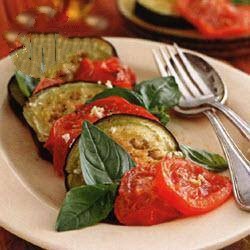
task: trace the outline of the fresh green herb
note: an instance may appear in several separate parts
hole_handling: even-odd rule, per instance
[[[137,93],[131,90],[123,88],[115,87],[114,88],[108,89],[106,89],[102,92],[96,95],[95,97],[88,101],[88,103],[90,103],[97,100],[111,96],[117,96],[121,97],[125,99],[131,103],[144,107],[144,104],[142,99],[140,95]]]
[[[101,221],[106,218],[112,210],[118,186],[117,184],[113,184],[105,185],[99,184],[97,185],[82,186],[73,189],[68,192],[62,206],[57,219],[56,226],[56,230],[60,232],[63,231],[78,229],[93,225]]]
[[[104,184],[119,183],[120,180],[124,173],[131,169],[135,164],[127,152],[119,145],[115,142],[103,132],[95,126],[90,123],[85,121],[83,125],[83,131],[80,139],[79,146],[81,168],[83,173],[84,179],[87,185]]]
[[[184,155],[191,160],[199,164],[200,164],[206,168],[211,171],[220,172],[226,170],[228,167],[226,160],[221,156],[217,154],[208,152],[203,150],[192,149],[191,147],[184,145],[180,145],[180,148]]]
[[[126,151],[100,130],[89,122],[85,121],[83,125],[83,131],[79,143],[80,159],[83,176],[87,185],[71,189],[67,194],[58,216],[56,224],[56,231],[67,231],[82,228],[93,225],[107,218],[112,210],[118,187],[121,178],[125,172],[132,168],[135,164]]]
[[[137,85],[136,84],[135,91],[141,95],[143,101],[146,108],[160,119],[163,124],[166,124],[168,121],[168,115],[166,115],[169,109],[177,105],[179,102],[181,94],[175,81],[174,77],[164,77],[158,78],[152,80],[144,81]]]
[[[32,93],[39,81],[39,79],[34,78],[27,75],[20,71],[16,71],[16,74],[15,74],[18,85],[22,93],[27,97],[29,97]]]
[[[144,103],[146,107],[150,110],[156,107],[163,106],[167,109],[169,109],[173,107],[179,103],[179,100],[181,96],[181,94],[176,83],[174,78],[172,77],[160,77],[162,78],[158,78],[151,80],[144,81],[139,84],[135,86],[135,91],[141,95]]]
[[[169,118],[168,113],[169,109],[177,105],[181,96],[180,92],[174,78],[172,77],[166,77],[162,78],[158,78],[150,80],[144,81],[137,85],[136,86],[134,91],[126,89],[116,87],[111,89],[107,89],[101,93],[97,95],[92,99],[88,101],[89,103],[99,99],[104,98],[110,96],[119,96],[125,99],[131,103],[141,106],[149,110],[153,114],[157,116],[164,125],[168,124]]]
[[[250,5],[250,0],[232,0],[233,3],[236,4],[246,5]]]
[[[165,125],[170,121],[170,117],[168,113],[168,109],[167,111],[164,106],[157,106],[149,111],[151,112],[151,113],[160,119],[161,123]]]
[[[8,86],[10,97],[11,95],[11,99],[16,100],[14,101],[18,104],[17,109],[21,108],[20,109],[21,113],[22,112],[22,108],[26,102],[27,101],[27,97],[25,96],[24,95],[21,91],[15,78],[13,77],[10,81]]]

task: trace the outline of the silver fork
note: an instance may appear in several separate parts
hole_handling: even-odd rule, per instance
[[[200,96],[199,101],[199,105],[206,105],[211,106],[219,110],[231,120],[232,122],[249,141],[250,139],[250,125],[239,116],[235,112],[225,105],[219,101],[217,99],[213,92],[210,89],[194,68],[180,47],[176,44],[174,44],[174,52],[167,46],[167,50],[175,65],[178,71],[182,78],[187,85],[189,91],[191,86],[195,84],[198,88],[190,90],[196,95]],[[177,73],[169,62],[169,70],[174,76]],[[182,63],[182,65],[180,62],[176,56],[175,57],[176,53],[178,55]],[[185,103],[182,105],[187,106],[187,104]],[[221,82],[223,85],[222,81]]]
[[[211,106],[202,109],[197,107],[207,99],[208,101],[214,98],[208,86],[201,81],[198,81],[199,85],[193,83],[193,81],[187,72],[179,62],[175,54],[170,46],[168,46],[159,48],[159,51],[153,50],[154,58],[160,73],[163,76],[173,75],[177,83],[182,94],[181,103],[175,110],[183,115],[196,115],[202,112],[208,118],[212,125],[222,146],[227,159],[232,180],[234,193],[236,201],[240,208],[250,211],[250,163],[237,146],[223,125],[218,117],[214,112]],[[179,48],[175,46],[176,51],[182,61],[187,59]],[[174,69],[177,68],[178,72]],[[172,63],[170,60],[171,57]]]

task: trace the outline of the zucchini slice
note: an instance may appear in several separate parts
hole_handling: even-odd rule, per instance
[[[13,61],[16,66],[16,68],[26,74],[31,76],[35,78],[42,78],[49,75],[51,79],[52,77],[51,72],[56,72],[56,68],[60,68],[60,65],[68,62],[73,58],[71,57],[80,54],[85,54],[88,58],[93,59],[100,59],[98,60],[106,59],[113,56],[118,56],[113,46],[107,41],[101,38],[69,38],[56,34],[29,34],[27,35],[20,35],[19,38],[20,41],[23,46],[22,48],[14,51],[11,55]]]
[[[176,1],[174,0],[137,0],[135,6],[135,15],[144,20],[148,22],[152,23],[156,25],[165,26],[175,28],[184,29],[188,29],[193,28],[191,24],[189,23],[176,12],[175,5]]]
[[[101,92],[105,89],[105,86],[96,84],[94,83],[78,82],[76,83],[70,83],[61,85],[56,87],[52,87],[44,90],[30,97],[28,102],[24,105],[23,110],[23,115],[25,119],[29,125],[35,132],[39,141],[44,143],[48,138],[50,130],[54,121],[66,114],[74,112],[76,105],[80,104],[84,104],[88,99],[93,98],[97,94]]]
[[[167,153],[177,151],[179,147],[177,141],[167,128],[161,125],[160,123],[132,115],[113,115],[98,121],[95,125],[98,127],[119,144],[129,153],[135,162],[146,163],[152,163],[157,162],[163,158]],[[84,184],[84,182],[81,171],[78,144],[79,138],[73,145],[70,152],[69,152],[65,166],[65,184],[67,189],[69,189]]]

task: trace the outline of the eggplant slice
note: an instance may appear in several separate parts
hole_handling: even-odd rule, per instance
[[[22,112],[23,112],[23,107],[27,101],[28,99],[22,92],[19,87],[15,76],[13,76],[10,80],[8,84],[8,97],[10,105],[12,109],[18,117],[22,120],[24,120]]]
[[[26,35],[20,35],[19,40],[23,47],[20,49],[14,51],[11,55],[13,61],[16,66],[16,68],[26,74],[31,76],[35,78],[39,78],[48,77],[53,78],[52,72],[56,72],[57,68],[61,67],[61,65],[67,63],[71,61],[72,57],[79,54],[83,54],[89,58],[95,60],[103,60],[117,55],[116,51],[112,45],[107,41],[101,38],[69,38],[56,34],[30,34]]]
[[[154,163],[160,160],[170,152],[178,151],[179,147],[177,141],[168,129],[159,123],[148,119],[131,115],[112,115],[97,122],[95,125],[103,131],[127,151],[135,162],[146,163]],[[79,152],[78,148],[79,138],[78,138],[73,145],[68,155],[65,166],[65,185],[68,190],[74,187],[79,186],[84,184],[80,163]]]
[[[47,140],[52,126],[55,121],[64,115],[71,113],[75,111],[77,105],[85,103],[88,99],[92,98],[97,94],[101,92],[106,88],[105,86],[93,83],[80,82],[72,83],[65,84],[55,87],[48,88],[30,97],[28,101],[23,108],[23,114],[27,122],[32,128],[35,132],[39,141],[44,142]]]
[[[23,113],[23,107],[27,101],[28,99],[21,91],[16,80],[15,76],[13,76],[10,80],[8,84],[8,98],[10,106],[18,118],[30,129],[34,142],[36,145],[38,149],[38,154],[44,159],[49,161],[53,161],[51,155],[48,151],[48,150],[43,147],[43,143],[39,142],[35,133],[33,129],[29,126],[24,118]]]
[[[179,15],[176,11],[176,5],[175,7],[176,1],[174,0],[137,0],[135,4],[135,15],[144,20],[150,23],[157,25],[163,26],[180,29],[192,29],[193,27],[192,25]]]
[[[80,53],[84,53],[88,58],[100,60],[109,58],[117,55],[115,48],[107,41],[101,38],[92,38],[88,37],[82,38],[68,38],[55,34],[31,34],[27,35],[22,35],[18,38],[23,45],[23,47],[12,52],[11,56],[16,67],[24,73],[34,77],[41,78],[47,74],[52,72],[56,72],[56,70],[69,60],[71,60],[73,56]],[[24,104],[30,100],[26,97],[25,97],[19,87],[15,76],[13,76],[8,83],[8,97],[11,108],[24,124],[28,126],[31,131],[34,141],[38,148],[40,156],[45,159],[51,160],[51,156],[47,150],[43,147],[43,143],[47,137],[51,123],[47,127],[42,125],[43,131],[38,140],[37,132],[34,128],[41,126],[38,124],[32,126],[34,119],[30,115],[36,111],[28,108],[29,104]],[[96,84],[91,84],[91,91],[93,90],[91,97],[100,92],[103,87]],[[31,97],[33,102],[40,95],[44,95],[44,91],[50,91],[48,88]],[[24,118],[23,111],[25,105],[25,112],[28,118],[29,122]],[[43,62],[45,67],[45,72],[41,72],[41,66]],[[55,46],[57,46],[57,50],[55,50]],[[87,98],[79,98],[82,100]],[[85,84],[90,85],[90,83],[86,83]]]

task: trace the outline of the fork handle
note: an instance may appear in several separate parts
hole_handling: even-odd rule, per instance
[[[215,108],[219,110],[229,118],[233,123],[248,140],[250,140],[250,125],[245,121],[231,109],[225,105],[217,101],[212,102],[208,103]]]
[[[213,127],[222,146],[227,159],[233,185],[234,194],[237,202],[240,207],[241,208],[247,211],[250,211],[250,163],[245,157],[234,142],[230,135],[228,133],[225,128],[216,114],[211,111],[205,111],[204,113],[210,121]]]

